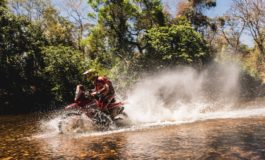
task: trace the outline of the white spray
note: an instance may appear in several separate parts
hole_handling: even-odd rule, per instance
[[[159,122],[163,123],[168,122],[191,122],[199,120],[218,118],[227,118],[228,114],[232,118],[248,116],[245,114],[253,112],[239,111],[238,112],[236,104],[240,91],[239,83],[240,71],[239,67],[234,64],[225,64],[221,65],[214,64],[201,71],[197,71],[190,67],[181,67],[168,71],[164,71],[147,77],[138,82],[133,89],[128,95],[126,111],[132,120],[137,123],[155,123]],[[259,110],[257,113],[261,114],[265,114]]]

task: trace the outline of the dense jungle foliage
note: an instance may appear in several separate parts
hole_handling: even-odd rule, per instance
[[[222,17],[210,18],[205,15],[205,11],[216,6],[216,0],[192,0],[184,1],[178,4],[176,15],[171,15],[163,4],[161,0],[101,0],[75,1],[65,0],[66,8],[68,15],[62,14],[52,1],[44,0],[33,1],[29,0],[0,0],[0,7],[0,113],[24,113],[36,111],[44,111],[59,108],[73,100],[75,86],[80,83],[90,86],[90,82],[86,81],[82,75],[85,70],[91,68],[97,69],[102,75],[106,75],[118,84],[117,89],[121,90],[138,78],[142,72],[153,72],[181,64],[194,66],[198,68],[202,67],[213,60],[218,61],[232,57],[241,64],[248,74],[258,79],[263,77],[263,62],[265,34],[265,25],[257,26],[259,30],[252,30],[251,24],[240,11],[231,13]],[[256,45],[251,49],[239,41],[244,30],[248,30],[252,34]],[[87,3],[89,7],[88,11],[82,9],[83,3]],[[240,0],[236,0],[233,5],[240,7]],[[261,13],[256,19],[263,18]],[[238,14],[238,20],[234,14]],[[253,33],[260,33],[259,36]]]

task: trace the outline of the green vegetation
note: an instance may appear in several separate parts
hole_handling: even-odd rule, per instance
[[[229,57],[237,60],[249,74],[258,79],[264,77],[264,45],[265,29],[263,24],[261,11],[253,17],[262,25],[251,26],[251,20],[246,19],[239,5],[245,5],[245,10],[254,11],[240,0],[235,1],[235,12],[229,13],[223,17],[210,18],[205,15],[204,11],[216,6],[216,0],[189,0],[179,4],[177,15],[172,17],[164,7],[160,0],[90,0],[86,3],[94,10],[87,13],[81,13],[79,6],[70,1],[66,1],[67,6],[68,16],[62,16],[59,10],[55,8],[49,0],[24,1],[16,0],[5,1],[1,0],[0,6],[0,113],[16,113],[38,111],[45,111],[51,109],[59,108],[73,100],[75,86],[81,83],[90,87],[82,75],[83,71],[89,68],[96,68],[101,74],[106,75],[119,84],[119,90],[129,86],[138,77],[140,72],[156,71],[181,64],[194,66],[200,68],[215,58],[221,61]],[[248,30],[253,36],[256,46],[248,48],[239,41],[244,30]],[[224,57],[224,53],[230,55]]]
[[[148,41],[153,49],[153,53],[158,61],[163,62],[164,66],[182,64],[204,63],[209,56],[209,51],[206,43],[201,35],[197,32],[190,26],[180,25],[173,25],[168,27],[161,27],[153,28],[149,30],[147,35],[150,40]]]
[[[68,32],[54,32],[50,35],[45,34],[50,30],[54,29],[42,28],[45,23],[39,23],[30,21],[26,16],[16,16],[9,11],[5,3],[2,3],[0,9],[1,14],[0,15],[0,61],[1,65],[0,70],[1,77],[0,78],[0,98],[1,102],[0,113],[6,113],[27,112],[39,110],[46,110],[51,107],[66,101],[72,99],[73,95],[73,91],[76,84],[83,82],[81,74],[86,66],[85,60],[80,51],[77,51],[69,46],[71,44],[67,37],[61,35]]]
[[[43,55],[44,62],[43,75],[46,80],[50,84],[50,88],[49,93],[51,93],[54,98],[55,102],[59,102],[70,101],[74,95],[73,91],[75,86],[81,82],[85,82],[83,77],[82,74],[85,69],[88,68],[87,64],[84,59],[80,51],[76,50],[73,48],[62,46],[51,46],[47,47],[44,47],[42,51]]]

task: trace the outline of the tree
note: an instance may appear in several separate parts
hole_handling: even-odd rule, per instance
[[[256,43],[260,52],[262,56],[262,60],[264,60],[263,57],[265,53],[265,31],[264,33],[265,27],[265,0],[233,0],[233,5],[231,9],[232,14],[231,15],[238,19],[242,23],[240,24],[244,24],[245,28],[250,34]]]
[[[73,45],[75,44],[74,33],[74,25],[68,20],[61,16],[58,10],[53,6],[52,5],[50,0],[11,0],[9,3],[10,8],[13,14],[19,17],[25,17],[30,21],[40,26],[44,33],[50,44],[57,45],[55,44]]]
[[[148,31],[149,42],[153,51],[153,54],[149,53],[150,58],[156,60],[163,60],[159,63],[155,62],[154,66],[160,67],[159,64],[163,67],[179,64],[202,64],[206,62],[209,57],[209,51],[205,41],[201,35],[195,31],[193,29],[191,26],[179,25],[173,25],[169,27],[168,26],[164,27],[156,27],[149,30]]]
[[[74,26],[75,39],[77,40],[77,45],[80,51],[84,49],[82,45],[81,44],[82,39],[89,33],[88,31],[91,26],[92,28],[94,24],[90,23],[91,18],[88,17],[87,13],[88,13],[90,8],[86,5],[84,0],[63,0],[63,3],[62,10],[66,12],[65,13],[67,18]]]
[[[62,74],[66,74],[71,73],[73,77],[80,72],[79,68],[85,66],[82,59],[75,58],[83,55],[79,52],[74,52],[66,47],[67,49],[55,47],[51,49],[55,51],[50,51],[48,45],[70,45],[67,35],[71,35],[68,30],[64,29],[67,23],[56,14],[56,11],[51,8],[44,13],[43,18],[43,24],[31,20],[25,16],[17,16],[11,13],[5,3],[1,1],[0,12],[0,74],[4,76],[0,76],[0,113],[7,112],[5,113],[27,112],[39,110],[46,110],[50,107],[52,103],[61,102],[65,100],[69,100],[73,92],[70,92],[70,88],[79,83],[80,78],[69,78],[70,76],[63,77]],[[62,87],[60,91],[69,91],[68,94],[63,93],[63,99],[59,99],[60,94],[50,88],[57,88],[54,85],[56,81]],[[57,67],[55,67],[61,74],[54,72],[55,75],[50,75],[48,68],[53,68],[54,65]],[[61,52],[65,53],[65,56],[60,55]],[[56,61],[56,65],[50,63]],[[61,61],[56,59],[58,56]],[[62,81],[61,77],[65,78]],[[72,62],[75,64],[70,64]]]
[[[178,7],[179,7],[178,9],[177,16],[186,16],[187,18],[191,23],[194,26],[195,30],[200,32],[203,34],[204,34],[204,30],[206,30],[208,26],[215,26],[211,23],[211,22],[209,18],[204,14],[204,11],[211,8],[216,6],[216,0],[188,0],[188,2],[181,2]],[[212,29],[214,29],[216,28],[212,27]]]
[[[139,51],[141,55],[147,47],[147,40],[145,36],[147,30],[148,30],[154,27],[164,26],[168,24],[169,22],[168,14],[163,11],[163,7],[160,0],[135,0],[135,4],[134,4],[137,8],[137,12],[134,23],[132,30],[131,28],[131,33],[132,35],[138,37],[132,42],[130,42],[136,46],[138,53]]]
[[[20,17],[15,16],[9,12],[7,7],[0,5],[0,33],[1,31],[0,40],[0,74],[3,76],[0,76],[0,82],[1,106],[0,110],[8,112],[18,111],[25,112],[36,109],[40,104],[44,107],[47,103],[47,99],[49,96],[45,89],[46,88],[45,84],[42,80],[40,73],[43,66],[41,54],[41,47],[47,44],[45,39],[39,26],[31,23],[27,18],[18,16]]]
[[[238,19],[230,16],[223,16],[225,17],[221,17],[218,19],[220,26],[220,30],[227,43],[231,48],[234,52],[234,53],[238,53],[240,48],[240,39],[243,33],[245,27],[245,23],[243,21],[242,25],[240,20],[239,22]]]
[[[11,10],[15,15],[20,16],[24,15],[25,16],[31,21],[40,21],[43,17],[44,11],[49,7],[51,7],[51,1],[49,0],[10,0],[9,3]]]
[[[163,7],[160,0],[134,0],[136,1],[134,5],[139,6],[138,11],[138,13],[136,19],[136,29],[141,30],[145,29],[149,29],[153,27],[161,26],[165,26],[166,24],[166,18],[163,11]]]
[[[108,40],[106,42],[111,49],[113,55],[119,56],[126,59],[131,53],[132,55],[133,45],[130,43],[133,39],[132,35],[129,32],[131,26],[128,22],[134,18],[134,14],[137,12],[135,7],[129,2],[131,1],[123,0],[111,0],[103,1],[105,0],[101,0],[96,2],[94,1],[89,1],[90,4],[95,11],[98,12],[98,24],[102,26],[106,32],[106,37],[108,37]]]
[[[92,7],[98,14],[98,23],[106,32],[105,36],[108,38],[106,42],[114,55],[118,56],[127,60],[133,57],[135,51],[142,53],[145,48],[146,48],[146,44],[143,40],[145,32],[149,29],[156,26],[161,26],[165,25],[165,18],[163,12],[163,8],[160,1],[158,0],[153,1],[149,0],[136,0],[132,1],[124,0],[110,0],[104,1],[102,0],[97,2],[93,1],[89,1],[89,3]]]
[[[49,93],[51,93],[53,98],[52,101],[56,104],[60,103],[69,102],[73,99],[74,95],[74,89],[77,84],[86,84],[84,77],[82,74],[85,69],[87,68],[89,63],[83,58],[81,52],[70,47],[58,46],[50,46],[42,48],[44,60],[45,67],[43,71],[44,71],[44,76],[46,80],[50,83],[49,89]]]
[[[41,24],[44,34],[49,41],[50,44],[55,45],[61,44],[64,45],[72,46],[74,45],[73,30],[73,25],[67,20],[61,16],[59,14],[57,10],[53,7],[49,7],[44,11],[43,15],[43,19],[41,22]]]

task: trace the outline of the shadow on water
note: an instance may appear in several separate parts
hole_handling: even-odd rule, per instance
[[[265,118],[261,117],[240,119],[229,119],[211,120],[173,126],[164,126],[133,131],[129,131],[118,133],[113,133],[93,136],[88,134],[72,135],[58,135],[43,137],[38,137],[39,132],[39,125],[38,120],[33,116],[8,117],[0,117],[0,138],[1,142],[0,149],[0,159],[90,159],[160,159],[249,159],[265,159]]]

